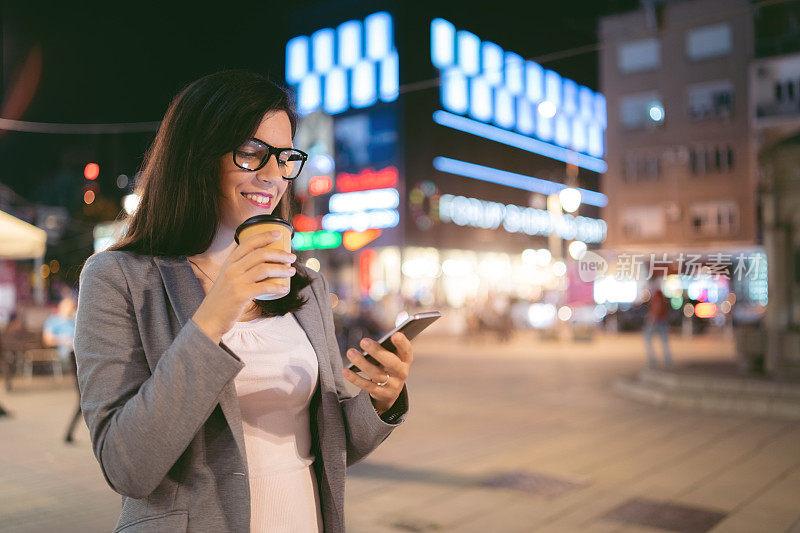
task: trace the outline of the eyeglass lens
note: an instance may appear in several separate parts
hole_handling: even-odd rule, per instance
[[[271,155],[271,151],[269,147],[255,140],[249,140],[234,151],[235,161],[238,166],[247,170],[256,170],[267,164],[268,159]],[[286,149],[277,153],[277,158],[278,166],[282,176],[287,179],[294,179],[299,173],[302,166],[303,158],[301,152],[290,149]]]

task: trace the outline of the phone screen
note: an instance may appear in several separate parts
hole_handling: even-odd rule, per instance
[[[389,351],[396,353],[396,348],[390,338],[394,333],[400,331],[410,340],[414,338],[431,324],[442,316],[439,312],[434,311],[432,312],[419,313],[411,316],[402,323],[379,339],[378,341],[381,346]],[[380,363],[362,349],[362,354],[372,363],[380,366]],[[357,366],[351,364],[348,368],[356,372],[360,372]]]

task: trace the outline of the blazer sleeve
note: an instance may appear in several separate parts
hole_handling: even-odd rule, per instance
[[[76,323],[75,349],[82,411],[90,432],[93,450],[107,483],[118,493],[133,498],[142,498],[151,493],[162,481],[217,405],[218,397],[227,383],[244,367],[244,363],[233,353],[216,344],[191,320],[187,322],[151,372],[144,353],[134,307],[126,279],[114,252],[102,252],[89,258],[81,274]]]
[[[347,391],[342,373],[342,357],[335,334],[329,286],[324,276],[320,273],[322,284],[322,294],[318,295],[320,308],[323,319],[336,388],[345,423],[346,437],[347,466],[354,464],[367,456],[385,440],[393,430],[405,420],[408,410],[408,399],[407,388],[404,384],[403,390],[390,411],[399,413],[393,423],[386,422],[377,414],[368,392],[362,389],[355,397]]]

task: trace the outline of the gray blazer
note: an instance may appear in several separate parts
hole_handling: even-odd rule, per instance
[[[82,410],[91,435],[93,449],[107,483],[122,496],[122,509],[115,531],[136,532],[250,532],[250,502],[248,472],[241,417],[233,379],[245,364],[223,344],[216,344],[190,319],[205,295],[185,256],[176,258],[146,256],[125,252],[101,252],[90,257],[81,273],[75,345]],[[352,397],[345,389],[340,351],[336,342],[330,296],[324,276],[298,265],[314,281],[301,292],[309,301],[294,315],[310,340],[319,362],[319,381],[310,406],[312,443],[325,532],[344,532],[344,492],[346,467],[364,458],[382,442],[405,417],[405,413],[392,425],[379,418],[365,390]],[[399,399],[407,409],[407,394],[405,388]]]

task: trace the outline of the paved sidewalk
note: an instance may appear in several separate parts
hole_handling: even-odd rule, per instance
[[[590,343],[541,342],[532,335],[520,335],[508,345],[440,337],[432,333],[415,340],[415,362],[409,384],[411,412],[408,420],[370,458],[348,470],[347,502],[348,531],[359,533],[415,531],[492,532],[653,532],[662,531],[771,532],[800,531],[800,422],[655,408],[616,396],[610,388],[615,377],[636,375],[645,360],[640,336],[600,336]],[[31,386],[20,380],[18,392],[0,392],[0,402],[13,413],[13,418],[0,418],[0,532],[111,531],[118,515],[120,498],[106,486],[90,448],[87,428],[81,423],[74,446],[63,444],[62,437],[76,400],[71,384],[38,377]],[[731,340],[703,337],[686,340],[675,337],[672,342],[677,364],[732,358]]]

